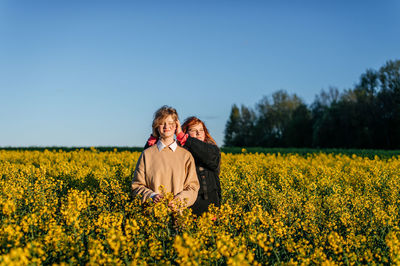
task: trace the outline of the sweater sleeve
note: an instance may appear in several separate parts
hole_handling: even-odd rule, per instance
[[[188,136],[187,141],[186,139],[185,147],[190,151],[194,158],[202,163],[208,168],[213,171],[215,171],[219,172],[220,157],[221,157],[219,149],[216,145],[204,142],[192,137]]]
[[[158,139],[151,134],[144,147],[144,149],[146,149],[152,146],[156,143]]]
[[[188,136],[189,135],[182,132],[180,132],[177,136],[177,138],[178,142],[182,145],[180,146],[184,146],[187,140]]]
[[[198,192],[200,186],[197,175],[196,170],[195,163],[193,157],[189,154],[187,161],[186,159],[185,168],[185,172],[186,176],[185,177],[183,191],[177,194],[176,197],[182,201],[183,202],[187,199],[186,206],[187,207],[193,205],[197,198]]]
[[[133,181],[132,182],[132,186],[133,194],[136,195],[141,195],[142,197],[142,202],[144,202],[149,198],[150,198],[154,191],[153,191],[147,187],[146,181],[145,176],[146,178],[145,167],[145,157],[144,152],[143,152],[138,160],[134,173]]]

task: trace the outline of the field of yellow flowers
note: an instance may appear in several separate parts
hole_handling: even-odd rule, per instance
[[[221,177],[223,205],[196,219],[188,209],[176,213],[168,208],[169,195],[159,204],[139,204],[139,200],[131,196],[130,185],[139,152],[99,152],[93,149],[89,151],[0,151],[0,264],[141,264],[227,264],[231,265],[290,264],[375,264],[400,264],[400,156],[387,159],[317,153],[304,156],[293,154],[222,154]]]

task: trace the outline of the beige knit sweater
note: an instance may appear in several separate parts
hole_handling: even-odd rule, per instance
[[[186,206],[192,206],[196,199],[198,192],[200,186],[196,172],[195,163],[191,153],[179,146],[173,152],[168,146],[159,151],[156,144],[149,148],[143,151],[137,163],[132,184],[132,187],[134,194],[142,194],[142,201],[144,202],[150,197],[153,192],[161,194],[159,190],[160,185],[164,186],[166,192],[171,192],[182,201],[187,200]]]

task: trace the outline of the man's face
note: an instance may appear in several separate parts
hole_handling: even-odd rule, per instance
[[[176,122],[174,120],[171,115],[168,115],[164,120],[162,124],[158,126],[158,130],[162,138],[167,138],[173,136],[175,133],[176,126]]]

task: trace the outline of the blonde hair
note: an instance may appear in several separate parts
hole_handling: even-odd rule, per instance
[[[166,105],[164,105],[155,112],[153,122],[152,124],[153,134],[154,137],[159,138],[160,136],[159,131],[158,133],[158,128],[164,121],[169,115],[171,115],[173,120],[176,121],[179,119],[178,116],[176,109]]]

